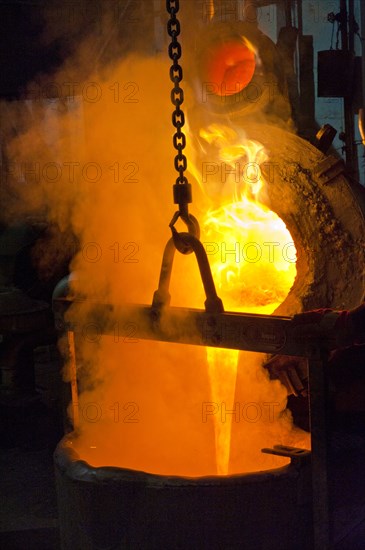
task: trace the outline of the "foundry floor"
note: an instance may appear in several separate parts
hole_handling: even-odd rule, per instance
[[[56,550],[60,548],[58,529],[57,508],[52,459],[52,452],[48,449],[35,450],[20,448],[0,449],[0,469],[1,473],[0,488],[0,498],[2,502],[0,510],[0,550]]]

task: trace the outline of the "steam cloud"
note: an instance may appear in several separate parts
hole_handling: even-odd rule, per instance
[[[56,75],[41,75],[28,86],[27,100],[2,104],[3,135],[6,142],[6,168],[3,173],[2,198],[8,206],[6,219],[32,217],[52,223],[59,230],[54,240],[38,251],[38,262],[44,269],[65,254],[67,234],[75,235],[79,244],[69,268],[77,274],[72,291],[85,297],[112,303],[133,302],[150,304],[157,285],[163,249],[169,235],[168,224],[174,211],[171,188],[176,178],[173,161],[169,68],[167,54],[157,52],[166,41],[161,36],[161,15],[146,8],[156,4],[147,0],[142,4],[131,2],[102,3],[101,13],[95,14],[86,2],[67,19],[56,16],[63,3],[49,3],[45,15],[46,22],[45,43],[68,36],[65,47],[68,57]],[[163,473],[200,475],[216,473],[213,425],[201,421],[201,404],[211,400],[205,350],[192,347],[139,341],[132,333],[130,339],[77,337],[77,354],[80,382],[81,437],[76,441],[81,454],[95,465],[111,464]],[[279,384],[262,380],[260,394],[255,394],[259,362],[244,356],[240,363],[235,402],[253,401],[280,403],[272,425],[265,424],[265,436],[252,441],[254,431],[260,432],[259,423],[253,423],[245,433],[241,422],[233,425],[239,431],[232,449],[230,472],[248,471],[255,466],[260,447],[285,442],[291,428],[285,409],[285,393]],[[202,307],[204,299],[194,258],[176,256],[171,292],[174,304]],[[207,203],[196,186],[192,211],[199,218]],[[280,459],[264,456],[261,468],[280,464]],[[242,465],[242,455],[247,456],[247,462]]]

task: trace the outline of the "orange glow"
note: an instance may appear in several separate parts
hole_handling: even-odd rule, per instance
[[[255,54],[253,48],[247,41],[242,42],[232,41],[217,45],[209,50],[209,58],[206,59],[208,81],[218,84],[219,90],[218,95],[232,95],[240,92],[248,85],[252,78],[255,70],[256,64]]]
[[[261,367],[264,358],[261,354],[142,341],[115,346],[113,337],[103,337],[99,343],[97,353],[92,346],[84,346],[82,361],[94,363],[93,380],[104,380],[100,388],[83,391],[80,396],[82,435],[74,441],[75,448],[86,461],[95,466],[112,465],[161,474],[197,477],[207,475],[224,475],[267,470],[285,465],[290,460],[261,453],[261,448],[281,444],[309,448],[309,435],[293,427],[290,415],[286,410],[286,391],[279,381],[270,381],[267,371]],[[241,178],[237,180],[235,171],[230,173],[222,185],[221,202],[217,200],[204,216],[200,216],[201,240],[206,248],[218,294],[222,298],[226,310],[271,314],[287,295],[296,275],[295,258],[288,262],[282,255],[282,246],[293,241],[282,220],[259,200],[265,194],[265,183],[257,169],[268,158],[261,144],[243,138],[231,127],[212,125],[200,132],[200,139],[215,148],[217,162],[233,166],[238,162],[246,167]],[[193,255],[187,256],[177,255],[171,290],[174,305],[202,308],[202,284]],[[191,159],[190,167],[204,192],[205,185]],[[278,243],[275,247],[264,245],[268,243]],[[255,243],[251,251],[248,243]]]
[[[222,298],[226,310],[270,314],[283,302],[293,284],[296,274],[295,262],[286,262],[281,253],[274,254],[273,243],[279,246],[292,241],[291,237],[282,220],[273,212],[259,202],[258,198],[265,185],[261,176],[259,164],[267,160],[265,152],[260,144],[249,140],[242,142],[232,128],[227,128],[222,125],[213,125],[209,128],[201,132],[201,136],[207,143],[216,145],[219,161],[223,160],[233,168],[238,162],[241,166],[242,178],[237,179],[237,171],[230,171],[225,185],[233,191],[231,200],[208,212],[203,223],[203,239],[210,243],[210,250],[217,252],[210,255],[210,263],[218,294]],[[216,403],[225,403],[226,410],[233,411],[235,407],[235,398],[237,371],[239,352],[228,350],[207,348],[207,354],[212,395],[212,401]],[[227,474],[229,470],[229,462],[233,413],[223,419],[215,416],[215,431],[217,470],[219,474]]]
[[[171,185],[176,179],[173,160],[170,93],[171,87],[165,56],[145,58],[133,55],[105,71],[100,101],[73,101],[66,112],[47,102],[47,118],[41,102],[34,103],[11,146],[10,152],[17,165],[33,167],[35,158],[42,174],[39,179],[29,175],[28,185],[21,186],[27,208],[45,209],[62,230],[71,228],[81,243],[70,268],[78,275],[72,280],[72,293],[85,297],[84,310],[78,318],[71,309],[69,318],[83,330],[75,334],[75,358],[70,357],[66,338],[65,346],[71,372],[65,372],[65,380],[77,382],[71,367],[76,367],[79,396],[79,425],[72,444],[83,460],[94,466],[116,466],[160,474],[198,477],[208,475],[243,473],[274,468],[287,463],[286,459],[261,454],[261,448],[279,444],[307,446],[309,438],[294,431],[290,417],[286,412],[286,389],[277,381],[270,381],[262,367],[263,355],[138,340],[138,327],[131,326],[127,339],[117,335],[101,337],[96,327],[85,325],[89,307],[95,302],[118,304],[127,302],[150,304],[158,283],[163,249],[171,235],[168,226],[174,207],[171,200]],[[263,204],[266,183],[256,176],[255,165],[265,162],[266,154],[261,146],[248,140],[230,122],[226,125],[203,126],[199,137],[211,162],[220,169],[223,162],[230,169],[238,163],[239,173],[221,173],[212,186],[198,173],[202,162],[199,148],[187,152],[188,165],[205,194],[195,185],[194,202],[190,210],[199,219],[202,236],[219,293],[227,310],[272,312],[286,295],[295,274],[295,265],[282,258],[283,246],[290,238],[282,221]],[[203,308],[204,295],[196,260],[192,255],[176,254],[170,289],[173,305]],[[56,164],[61,171],[59,180],[51,184],[42,167]],[[251,261],[258,249],[246,245],[254,240],[262,251],[261,261]],[[94,180],[94,173],[82,168],[99,168],[100,179]],[[58,82],[69,82],[66,70],[58,76]],[[88,82],[99,82],[100,75],[91,75]],[[75,415],[77,402],[69,407],[70,416]],[[280,244],[271,249],[264,243],[276,241]],[[113,319],[117,330],[119,320],[116,314]],[[84,53],[88,61],[90,53],[89,47]],[[117,83],[132,84],[125,89]]]

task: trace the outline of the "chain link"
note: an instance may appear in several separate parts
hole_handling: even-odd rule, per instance
[[[183,72],[179,62],[182,52],[178,37],[180,33],[180,23],[176,16],[179,10],[179,0],[166,0],[166,7],[170,17],[167,26],[168,33],[171,39],[168,49],[169,56],[173,62],[170,68],[170,80],[174,83],[174,87],[171,91],[171,101],[175,108],[172,114],[172,121],[173,125],[176,129],[173,139],[174,148],[178,151],[174,161],[175,168],[179,175],[176,180],[176,185],[184,185],[189,186],[189,193],[186,188],[182,194],[183,189],[179,189],[177,194],[185,200],[174,201],[179,203],[186,202],[191,202],[191,193],[187,178],[184,174],[187,168],[187,159],[183,152],[186,145],[186,137],[182,130],[185,122],[185,117],[181,107],[184,100],[184,92],[180,85],[183,76]]]

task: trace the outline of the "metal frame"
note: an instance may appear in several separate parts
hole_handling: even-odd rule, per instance
[[[212,313],[206,311],[166,306],[162,307],[142,305],[125,305],[119,306],[88,301],[55,298],[53,305],[57,330],[83,334],[91,326],[100,335],[116,334],[120,337],[129,337],[132,326],[135,339],[152,340],[207,346],[275,354],[306,357],[308,362],[311,437],[312,449],[311,454],[312,474],[314,550],[325,550],[331,548],[332,540],[328,480],[328,460],[329,450],[327,365],[330,351],[346,344],[346,336],[333,328],[323,328],[319,325],[317,329],[305,334],[302,326],[297,324],[293,318],[228,312]],[[83,323],[78,323],[66,320],[66,313],[71,308],[73,318],[79,318],[83,314]],[[74,368],[74,383],[77,384],[76,375],[76,368]],[[74,357],[74,351],[70,354]]]

